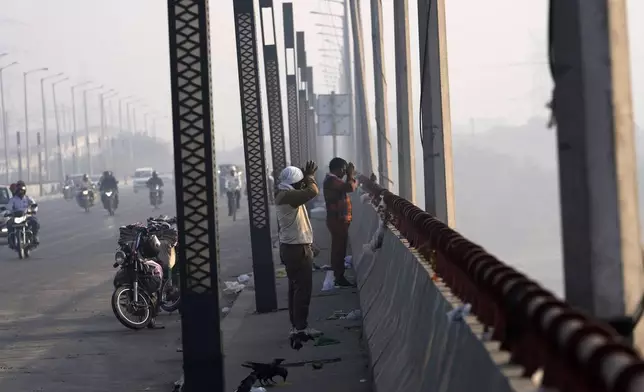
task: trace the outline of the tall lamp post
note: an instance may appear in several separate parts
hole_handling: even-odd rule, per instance
[[[103,166],[103,170],[107,170],[107,160],[105,154],[104,144],[106,140],[106,132],[105,127],[106,127],[105,104],[105,99],[110,98],[118,94],[114,89],[112,89],[100,94],[100,126],[99,149]]]
[[[87,94],[90,92],[100,90],[103,88],[103,85],[92,88],[83,91],[84,116],[85,122],[86,140],[86,144],[88,156],[88,174],[93,174],[92,158],[91,153],[90,131],[89,130],[88,115]]]
[[[48,71],[48,67],[39,68],[30,70],[23,73],[24,102],[25,120],[25,134],[26,144],[27,166],[27,182],[31,182],[31,152],[30,148],[29,125],[28,98],[27,77],[31,74],[35,74],[33,73]]]
[[[42,110],[43,131],[44,145],[44,150],[45,168],[47,179],[47,181],[51,181],[51,173],[49,167],[49,157],[48,140],[47,117],[47,112],[45,94],[45,90],[44,85],[47,80],[54,79],[63,76],[63,73],[59,73],[57,74],[48,76],[41,78],[41,88]]]
[[[9,184],[10,182],[9,161],[8,145],[8,131],[7,116],[7,112],[5,104],[4,86],[3,77],[3,71],[10,67],[18,64],[18,62],[13,62],[0,68],[0,103],[2,107],[2,117],[1,122],[3,135],[4,145],[4,156],[6,168],[6,183]]]
[[[52,83],[52,90],[54,110],[56,127],[56,131],[58,158],[59,174],[61,184],[65,176],[64,169],[63,158],[61,142],[60,129],[60,123],[59,119],[57,99],[56,90],[56,86],[61,83],[70,80],[67,76],[63,79],[59,80]]]
[[[73,134],[72,137],[74,150],[73,161],[73,169],[74,173],[78,173],[78,160],[80,156],[79,152],[78,141],[77,129],[76,114],[76,107],[75,92],[77,88],[84,87],[93,82],[87,81],[82,83],[75,85],[71,87],[72,107],[72,130]]]

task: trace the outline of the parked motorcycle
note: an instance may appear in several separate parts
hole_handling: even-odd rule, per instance
[[[116,209],[116,191],[114,190],[104,190],[102,193],[102,199],[104,208],[107,210],[110,216],[114,216],[114,212]]]
[[[18,253],[19,260],[30,257],[31,250],[35,249],[36,246],[34,242],[34,234],[28,225],[28,218],[36,213],[38,209],[38,205],[33,203],[25,212],[21,211],[14,211],[11,215],[10,222],[11,220],[12,231],[9,235],[8,240],[10,247]]]
[[[86,211],[84,212],[89,212],[90,209],[93,205],[93,201],[90,193],[90,189],[84,188],[78,192],[77,197],[76,195],[78,205]]]
[[[64,200],[68,201],[73,199],[74,197],[74,189],[72,185],[64,185],[63,188],[62,193],[63,191]]]
[[[119,240],[120,249],[115,253],[115,259],[114,268],[120,268],[115,277],[114,282],[115,288],[111,301],[113,312],[121,324],[128,328],[137,330],[145,328],[152,323],[158,312],[158,303],[162,280],[162,267],[152,259],[158,255],[160,242],[156,235],[150,233],[146,226],[131,225],[121,228],[121,236]],[[128,239],[134,237],[133,242]]]
[[[163,243],[169,244],[172,250],[176,245],[176,218],[159,217],[148,219],[147,226],[137,225],[124,226],[120,230],[119,249],[116,253],[114,267],[121,267],[114,277],[114,293],[112,297],[112,305],[115,315],[124,326],[133,329],[140,329],[146,327],[157,314],[159,308],[168,312],[176,311],[179,307],[180,301],[179,280],[174,271],[174,251],[170,253],[169,267],[170,273],[164,273],[158,250],[163,247]],[[123,296],[127,297],[125,308],[132,310],[137,319],[126,316],[120,301]],[[158,248],[153,242],[159,241]]]
[[[155,185],[154,187],[150,189],[150,204],[156,209],[158,209],[160,204],[162,203],[161,188],[159,185]]]

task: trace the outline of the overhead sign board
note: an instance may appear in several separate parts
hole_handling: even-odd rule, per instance
[[[352,133],[350,98],[349,94],[319,94],[317,104],[318,126],[318,136],[350,136]]]

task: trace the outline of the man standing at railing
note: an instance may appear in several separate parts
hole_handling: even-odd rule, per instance
[[[336,288],[355,287],[353,283],[349,282],[344,275],[345,271],[345,259],[347,251],[349,232],[349,228],[352,218],[352,208],[349,193],[354,192],[357,187],[355,168],[353,163],[348,163],[344,159],[337,157],[331,160],[329,164],[329,172],[326,177],[323,184],[323,189],[327,213],[327,226],[331,235],[331,266],[334,272]],[[346,180],[342,179],[346,176]]]
[[[279,174],[279,183],[275,198],[280,246],[280,258],[285,265],[289,284],[288,291],[290,320],[292,325],[291,336],[303,334],[315,338],[323,333],[308,326],[309,307],[312,291],[312,270],[314,254],[313,243],[313,232],[305,204],[318,195],[318,189],[314,176],[318,166],[310,160],[303,170],[292,166],[287,167]]]

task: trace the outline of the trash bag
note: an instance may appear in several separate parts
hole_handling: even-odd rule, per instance
[[[245,284],[249,282],[250,280],[250,276],[247,274],[243,274],[239,276],[238,275],[237,282],[241,284]]]
[[[344,262],[345,269],[351,269],[353,268],[353,264],[352,257],[351,255],[345,257]]]
[[[322,291],[329,291],[334,289],[335,283],[334,275],[333,271],[327,271],[325,277],[322,288]]]

